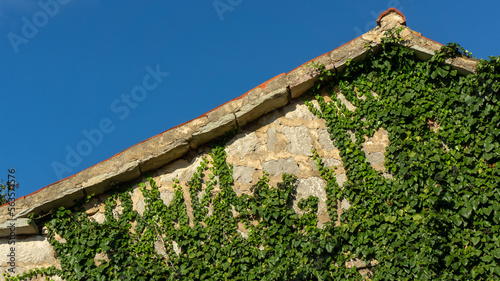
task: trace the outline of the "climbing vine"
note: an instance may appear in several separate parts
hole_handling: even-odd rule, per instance
[[[49,230],[50,241],[61,263],[61,270],[54,267],[33,270],[17,277],[8,277],[7,280],[22,280],[39,275],[59,276],[67,280],[228,280],[302,280],[329,275],[330,258],[328,254],[333,250],[333,237],[318,228],[316,215],[318,199],[312,197],[299,201],[299,205],[305,212],[300,218],[290,206],[293,201],[296,177],[284,174],[282,180],[275,188],[270,188],[268,175],[264,174],[253,190],[254,196],[244,195],[238,196],[233,189],[232,166],[226,162],[226,154],[223,146],[214,146],[209,157],[204,157],[188,184],[193,217],[190,223],[181,185],[176,179],[173,184],[175,195],[167,206],[160,197],[159,189],[151,177],[139,186],[145,198],[146,209],[141,216],[132,206],[131,189],[117,190],[107,200],[105,206],[105,222],[101,223],[90,220],[85,211],[72,211],[61,207],[46,224]],[[244,225],[245,234],[238,229],[238,224]],[[96,257],[102,257],[96,263]]]
[[[498,161],[500,157],[499,137],[500,131],[500,58],[491,56],[489,61],[478,61],[476,73],[465,76],[458,75],[457,70],[446,64],[445,59],[472,55],[456,44],[446,45],[429,60],[424,62],[417,60],[411,50],[396,43],[404,40],[396,30],[385,39],[380,53],[370,53],[367,59],[358,63],[349,63],[344,74],[336,75],[322,68],[321,83],[314,89],[319,108],[308,102],[310,110],[319,117],[325,119],[333,144],[339,149],[348,180],[343,189],[338,190],[337,198],[345,198],[353,205],[341,215],[341,225],[336,233],[344,253],[350,252],[363,261],[377,261],[372,280],[498,280],[500,276],[500,177]],[[362,143],[381,127],[388,131],[390,142],[385,155],[386,174],[375,171],[367,161]],[[357,109],[349,111],[335,93],[334,85]],[[322,90],[326,90],[331,101],[325,101]],[[328,172],[323,172],[325,180],[331,178]],[[355,274],[347,274],[346,276],[355,278]]]
[[[296,177],[284,174],[281,182],[272,188],[265,172],[253,189],[253,195],[237,195],[233,188],[232,166],[226,161],[224,141],[214,144],[210,154],[203,158],[188,184],[191,215],[187,212],[186,197],[178,180],[173,181],[174,195],[168,206],[160,197],[160,191],[151,176],[139,187],[145,199],[145,209],[142,215],[132,208],[131,187],[122,187],[110,195],[105,204],[105,221],[100,223],[90,220],[84,210],[58,209],[48,219],[43,217],[53,247],[61,264],[60,269],[53,267],[38,269],[5,280],[21,280],[39,275],[61,277],[68,280],[361,280],[368,277],[372,280],[498,280],[500,276],[500,146],[500,57],[478,61],[475,74],[462,75],[445,60],[456,57],[471,57],[470,53],[454,43],[445,46],[427,61],[419,61],[411,50],[403,46],[398,29],[388,32],[380,52],[370,52],[362,62],[348,62],[345,72],[339,73],[318,66],[321,75],[311,94],[317,102],[306,102],[310,110],[325,121],[334,146],[339,149],[348,181],[341,187],[337,184],[334,169],[325,166],[319,154],[314,149],[313,158],[326,185],[328,215],[332,220],[319,228],[317,218],[318,198],[312,197],[300,200],[297,206],[305,212],[299,216],[290,205],[295,197]],[[375,170],[367,160],[362,144],[380,128],[387,131],[391,143],[386,148],[384,172]],[[355,260],[364,261],[368,276],[361,275],[359,269],[348,265]],[[350,111],[337,95],[339,90],[356,109]],[[352,205],[349,209],[340,211],[338,203],[345,199]]]

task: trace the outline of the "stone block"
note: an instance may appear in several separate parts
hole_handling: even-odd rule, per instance
[[[260,147],[260,142],[257,137],[255,131],[250,133],[243,133],[236,136],[228,143],[226,147],[226,151],[228,156],[237,155],[241,159],[245,158],[248,154],[258,154]]]
[[[289,101],[289,94],[287,88],[281,88],[269,93],[264,93],[260,96],[256,97],[249,95],[244,96],[242,99],[244,105],[236,111],[235,115],[236,115],[237,122],[240,127],[245,125],[264,115],[265,114],[282,107],[286,105]]]
[[[340,175],[336,175],[336,181],[339,186],[342,187],[345,182],[347,182],[347,179],[346,174],[338,174]]]
[[[107,253],[97,253],[94,258],[94,262],[96,266],[98,266],[102,264],[104,262],[109,262],[110,260],[110,259]]]
[[[83,206],[82,206],[88,216],[91,216],[98,212],[101,206],[100,206],[101,204],[97,198],[95,197],[94,197],[87,203],[83,204]]]
[[[333,147],[333,142],[330,138],[330,135],[326,129],[319,129],[319,142],[325,151],[332,151],[336,150],[334,146]]]
[[[0,237],[9,237],[15,230],[15,236],[24,235],[32,235],[40,233],[37,226],[34,222],[27,218],[17,218],[19,219],[8,220],[0,225]]]
[[[168,258],[165,247],[162,241],[160,240],[156,240],[154,244],[154,248],[156,252],[166,258]]]
[[[332,158],[323,158],[323,161],[326,167],[331,168],[333,168],[337,166],[341,166],[342,164],[342,162],[340,160]]]
[[[90,215],[90,219],[100,224],[104,223],[106,220],[105,215],[102,213],[99,212],[95,214],[91,216]]]
[[[291,93],[291,99],[295,99],[299,97],[312,87],[318,79],[318,75],[319,73],[316,69],[311,66],[300,66],[287,74],[287,84],[289,85]]]
[[[251,167],[238,166],[234,166],[236,167],[233,167],[233,177],[235,181],[243,183],[251,183],[253,178],[253,173],[254,173],[256,169]]]
[[[28,196],[18,200],[16,200],[16,210],[21,210],[13,217],[18,218],[25,218],[28,214],[33,213],[38,214],[48,212],[54,208],[65,207],[67,208],[73,206],[75,201],[84,198],[85,195],[81,186],[73,187],[71,185],[72,181],[66,181],[67,180],[54,184],[54,188],[49,189],[47,188],[41,190],[34,195]],[[7,219],[4,215],[2,218]]]
[[[288,174],[297,174],[299,171],[299,167],[295,160],[291,157],[287,159],[280,158],[279,160],[275,161],[269,161],[262,164],[264,171],[266,171],[271,175],[279,175],[287,173]]]
[[[319,199],[318,206],[318,218],[321,223],[324,223],[328,221],[327,208],[326,203],[326,199],[325,182],[321,178],[317,177],[311,177],[309,178],[299,179],[297,185],[297,192],[296,199],[293,205],[297,213],[301,214],[303,211],[298,208],[298,202],[302,199],[306,199],[310,196],[317,197]]]
[[[277,142],[276,132],[276,128],[274,127],[269,127],[267,131],[267,146],[270,151],[275,151],[275,147]]]
[[[221,112],[211,112],[207,113],[208,117],[204,117],[208,119],[213,119],[213,121],[208,122],[207,125],[203,126],[193,133],[193,138],[190,143],[191,148],[197,148],[202,145],[208,142],[224,135],[224,134],[237,127],[236,118],[233,112],[225,112],[223,116]],[[220,114],[222,116],[216,116]]]
[[[374,165],[379,164],[383,164],[385,157],[383,153],[381,152],[375,152],[373,153],[369,153],[367,156],[367,160],[370,164]]]
[[[286,112],[285,114],[285,118],[290,119],[294,119],[309,120],[309,121],[318,119],[308,108],[306,105],[301,102],[297,102],[299,103],[293,103],[285,108]]]
[[[309,133],[309,129],[303,126],[296,127],[284,126],[282,129],[282,133],[291,141],[287,148],[288,151],[293,154],[300,154],[308,156],[312,156],[312,139]]]
[[[271,92],[273,92],[287,87],[287,82],[286,75],[287,74],[283,73],[279,75],[266,82],[267,83],[265,86],[264,91]]]
[[[15,250],[16,262],[16,266],[28,270],[37,267],[58,265],[59,263],[55,257],[55,253],[52,248],[47,237],[41,236],[38,235],[20,239],[16,239]],[[8,239],[0,239],[0,253],[7,255],[10,251],[11,244],[8,244]],[[0,264],[0,266],[5,267],[7,262],[7,258],[3,258]]]
[[[180,182],[184,182],[189,181],[196,170],[202,161],[203,155],[200,155],[189,162],[184,159],[180,159],[176,161],[169,164],[163,168],[156,172],[160,174],[160,178],[157,182],[158,185],[170,187],[175,179],[179,180]]]
[[[188,141],[184,139],[180,139],[168,145],[165,145],[161,143],[157,143],[154,148],[146,153],[144,153],[145,157],[141,160],[139,165],[142,172],[152,171],[170,162],[183,156],[188,152],[190,147]]]
[[[136,204],[135,202],[135,207],[138,213],[142,216],[145,210],[145,202],[143,198],[142,200],[139,200]]]
[[[347,199],[343,198],[341,202],[341,206],[340,206],[342,210],[346,210],[350,208],[351,205]]]

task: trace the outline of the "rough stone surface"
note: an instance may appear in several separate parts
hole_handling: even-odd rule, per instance
[[[306,199],[310,196],[317,197],[319,199],[318,206],[318,219],[320,223],[324,223],[329,220],[327,212],[326,203],[326,199],[325,182],[321,178],[317,177],[310,177],[312,178],[299,179],[297,185],[297,192],[296,199],[293,204],[295,211],[300,214],[305,213],[298,208],[298,202],[302,199]]]
[[[382,164],[384,161],[385,157],[383,153],[381,152],[375,152],[367,155],[367,161],[371,164],[373,165],[378,164]]]
[[[384,16],[380,21],[380,26],[385,29],[391,29],[403,25],[405,21],[403,17],[397,13],[393,12],[392,12]]]
[[[267,146],[270,151],[275,151],[275,148],[277,140],[276,135],[276,131],[275,127],[270,127],[267,131],[267,138],[268,136]]]
[[[248,167],[238,166],[233,168],[233,176],[234,180],[243,183],[250,183],[252,182],[253,174],[256,169],[251,167]]]
[[[365,136],[365,141],[362,149],[365,153],[367,160],[372,166],[375,170],[384,172],[385,168],[384,163],[385,157],[384,153],[386,152],[385,148],[389,145],[389,141],[388,132],[382,128],[375,132],[373,136],[369,138]]]
[[[90,219],[95,221],[100,224],[104,223],[104,222],[106,219],[104,214],[102,213],[97,213],[93,215],[90,218]]]
[[[30,235],[37,234],[39,233],[38,228],[34,222],[26,218],[18,218],[20,219],[9,220],[1,224],[0,225],[0,237],[7,237],[11,236],[13,230],[15,230],[15,234],[18,235]],[[11,227],[14,226],[15,228]]]
[[[91,216],[98,212],[100,208],[100,203],[98,199],[96,198],[92,198],[90,201],[82,206],[85,210],[86,214],[89,216]]]
[[[295,154],[304,154],[302,155],[312,156],[312,140],[309,134],[309,130],[305,127],[295,127],[283,126],[282,130],[284,134],[290,141],[290,143],[287,148],[290,153]]]
[[[174,191],[172,190],[166,189],[162,191],[161,190],[160,197],[166,205],[169,205],[173,199],[175,195]]]
[[[368,138],[365,137],[365,141],[363,144],[363,151],[367,154],[369,154],[373,152],[385,152],[385,146],[386,148],[389,144],[388,132],[387,131],[383,129],[378,129],[380,130],[376,131],[372,137]]]
[[[112,212],[114,218],[118,220],[123,212],[123,208],[124,209],[120,204],[114,208]]]
[[[336,179],[337,183],[341,188],[343,185],[347,180],[347,178],[345,174],[338,174],[340,175],[336,175]]]
[[[274,91],[270,89],[271,92],[263,95],[255,99],[248,95],[243,97],[243,99],[247,100],[246,104],[241,107],[235,114],[239,126],[243,126],[263,115],[274,110],[282,107],[286,105],[289,101],[289,95],[288,90],[281,85],[282,88],[278,89]],[[278,79],[280,83],[284,79]],[[271,85],[268,86],[272,87]]]
[[[285,118],[290,119],[314,120],[316,117],[310,111],[306,105],[302,104],[295,104],[290,107],[289,111],[285,113]]]
[[[105,253],[97,253],[94,258],[94,262],[96,266],[98,266],[102,264],[104,262],[109,262],[110,260],[109,256]]]
[[[181,248],[177,245],[179,244],[175,241],[172,241],[172,244],[174,252],[178,255],[180,255],[181,251]]]
[[[326,166],[330,168],[334,168],[334,167],[342,165],[342,162],[340,160],[332,158],[324,158],[323,161]]]
[[[167,255],[166,250],[162,241],[160,240],[156,240],[154,244],[154,248],[157,253],[165,257],[167,257]]]
[[[240,134],[236,136],[235,140],[231,142],[227,145],[227,149],[230,153],[231,150],[235,150],[236,152],[240,157],[240,159],[243,159],[246,155],[258,152],[258,151],[260,147],[260,143],[256,136],[257,135],[253,132],[247,135],[243,134]]]
[[[350,208],[351,204],[344,198],[343,200],[342,198],[341,204],[341,208],[342,210],[346,210]]]
[[[137,211],[140,215],[144,215],[143,214],[145,210],[145,203],[144,199],[139,200],[136,204],[135,202],[135,207]]]
[[[328,132],[326,129],[319,129],[319,141],[322,146],[324,150],[335,150],[335,148],[333,145],[332,141]]]
[[[20,238],[16,238],[15,251],[14,250],[15,256],[16,273],[20,273],[41,266],[50,266],[54,265],[59,267],[59,263],[55,256],[55,252],[53,251],[47,238],[43,236],[38,235],[22,239]],[[6,255],[11,253],[10,248],[13,246],[9,244],[7,239],[0,239],[0,253],[2,253],[2,258],[0,262],[0,272],[6,272],[10,267],[7,263],[8,261]]]
[[[247,235],[249,234],[245,232],[238,229],[237,232],[241,234],[242,237],[246,239],[246,238],[250,237]]]
[[[157,180],[157,184],[171,186],[174,180],[176,179],[182,182],[189,181],[198,167],[202,160],[202,157],[198,157],[189,162],[183,159],[177,161],[172,164],[160,169],[155,173],[161,175],[159,178],[159,183]]]
[[[299,172],[299,168],[297,164],[293,158],[289,158],[287,159],[280,159],[277,161],[270,161],[263,163],[263,167],[265,171],[266,171],[272,175],[278,175],[286,173],[289,174],[296,174]]]

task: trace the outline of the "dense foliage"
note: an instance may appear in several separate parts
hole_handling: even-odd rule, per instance
[[[329,265],[325,249],[331,250],[332,237],[316,227],[317,198],[309,198],[300,202],[301,207],[308,211],[300,218],[290,206],[293,196],[295,177],[290,175],[283,175],[283,181],[274,188],[269,188],[268,179],[265,174],[255,187],[253,196],[243,195],[238,197],[232,188],[233,183],[231,166],[227,163],[223,147],[217,146],[211,151],[211,161],[205,158],[189,183],[194,220],[190,226],[181,186],[174,182],[175,196],[168,206],[161,200],[158,188],[152,178],[148,179],[149,187],[143,183],[141,189],[146,199],[147,207],[142,216],[133,210],[130,190],[117,191],[106,202],[106,221],[101,224],[89,219],[84,211],[76,212],[60,208],[47,224],[52,244],[61,262],[62,271],[53,267],[31,271],[18,279],[14,277],[7,280],[19,280],[39,274],[51,276],[57,275],[69,280],[308,280],[321,273],[316,269],[322,269],[323,276],[328,273],[323,269]],[[248,231],[246,239],[238,230],[238,223],[243,223]],[[105,253],[107,257],[96,264],[93,259],[99,253]],[[122,208],[121,214],[117,213],[117,200]],[[163,248],[164,256],[154,250]],[[208,171],[209,180],[205,182],[203,178]],[[175,250],[176,246],[181,250],[179,255]],[[209,203],[213,206],[209,215]],[[62,236],[55,240],[56,233]],[[252,221],[260,222],[253,225]]]
[[[412,51],[396,43],[405,40],[395,33],[385,39],[381,53],[371,54],[363,62],[350,64],[344,74],[336,75],[323,70],[322,84],[317,87],[319,110],[309,103],[311,110],[319,117],[325,119],[334,144],[340,151],[348,180],[343,190],[335,190],[336,198],[347,198],[353,206],[342,215],[342,225],[335,235],[345,252],[350,252],[360,259],[379,261],[372,280],[498,280],[500,276],[500,173],[498,162],[500,155],[500,58],[491,56],[490,61],[479,60],[476,73],[459,77],[456,70],[443,62],[449,58],[468,55],[457,44],[449,44],[426,62],[416,60]],[[380,128],[387,129],[391,143],[387,148],[385,166],[390,176],[385,177],[371,168],[362,149],[362,142]],[[335,94],[328,96],[333,100],[327,103],[319,93],[326,87],[328,93],[333,93],[333,85],[338,85],[340,90],[357,109],[350,112]],[[349,132],[355,133],[355,142],[351,140]]]
[[[340,215],[340,227],[333,220],[321,228],[317,227],[318,198],[310,197],[298,204],[306,213],[299,217],[291,207],[296,177],[284,174],[282,183],[271,189],[266,173],[254,188],[254,196],[237,196],[233,189],[232,167],[226,160],[223,145],[215,145],[209,159],[205,157],[189,183],[193,221],[189,220],[183,194],[178,182],[174,183],[175,197],[169,205],[164,205],[155,182],[151,178],[140,188],[146,199],[146,209],[142,216],[133,210],[129,190],[118,190],[106,202],[106,221],[101,224],[91,221],[85,213],[60,209],[46,222],[52,242],[63,269],[45,268],[9,280],[17,280],[38,274],[58,275],[67,280],[358,280],[364,279],[357,269],[346,266],[355,259],[366,261],[372,280],[500,280],[500,173],[498,161],[500,157],[500,58],[491,57],[489,61],[479,60],[475,74],[462,76],[444,61],[450,57],[469,56],[456,43],[445,46],[428,61],[419,61],[410,49],[399,44],[404,40],[395,32],[384,39],[381,52],[371,53],[360,63],[349,63],[344,73],[338,74],[320,67],[320,82],[312,91],[318,105],[308,102],[310,110],[317,116],[325,120],[334,145],[339,149],[348,180],[342,188],[336,183],[334,170],[324,166],[317,152],[313,154],[322,178],[326,181],[327,203],[330,218],[337,218],[338,201],[345,198],[353,205]],[[386,174],[373,170],[362,150],[362,143],[381,127],[388,131],[390,142],[385,157]],[[335,85],[355,107],[355,111],[349,111],[338,98]],[[96,264],[93,258],[100,252],[109,257]],[[248,238],[238,231],[238,224],[246,226]],[[117,214],[117,199],[123,210]],[[65,241],[54,239],[57,232]],[[332,101],[325,101],[324,92]]]

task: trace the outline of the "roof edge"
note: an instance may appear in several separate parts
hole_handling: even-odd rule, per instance
[[[381,26],[381,22],[382,18],[383,18],[389,14],[389,13],[394,12],[398,14],[402,17],[403,21],[402,25],[406,26],[406,19],[403,13],[396,9],[397,8],[392,7],[387,10],[381,13],[376,21],[377,25],[378,26],[380,27]]]

